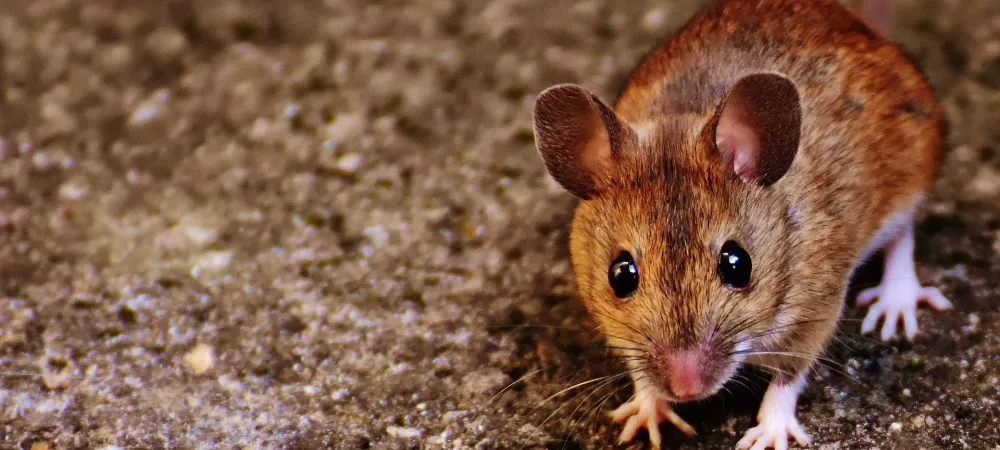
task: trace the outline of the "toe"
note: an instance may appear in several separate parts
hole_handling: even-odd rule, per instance
[[[917,333],[918,329],[916,314],[916,309],[907,309],[902,312],[905,334],[908,340],[913,340],[913,339]]]
[[[642,424],[642,422],[637,416],[633,416],[628,419],[619,437],[619,443],[623,444],[632,440],[635,436],[639,428]]]
[[[736,450],[745,450],[749,449],[751,445],[755,443],[761,432],[759,427],[755,427],[747,431],[743,438],[737,443]]]
[[[660,412],[661,416],[667,420],[682,432],[688,436],[692,436],[696,435],[696,430],[676,413],[672,408],[667,407],[661,408]]]
[[[622,421],[633,416],[638,412],[639,406],[638,402],[632,401],[623,404],[610,413],[610,416],[613,422],[617,423]]]
[[[758,438],[754,444],[749,450],[765,450],[772,445],[771,441],[767,436],[763,436]]]
[[[873,331],[878,323],[885,305],[876,302],[868,311],[863,321],[861,328],[862,334],[867,334]]]
[[[936,288],[923,288],[920,293],[920,300],[922,300],[937,310],[944,310],[951,309],[954,305]]]
[[[801,425],[796,422],[792,422],[794,423],[789,424],[788,429],[789,433],[795,440],[800,446],[807,446],[811,443],[811,439],[801,426]]]
[[[863,290],[858,295],[856,301],[856,306],[861,307],[866,306],[870,304],[878,297],[880,292],[880,288],[876,287]]]
[[[788,450],[788,439],[786,431],[780,431],[776,437],[775,441],[773,442],[774,450]]]
[[[884,341],[888,341],[896,335],[896,330],[899,317],[899,313],[894,311],[890,311],[885,314],[885,319],[881,333],[881,339]]]
[[[662,441],[659,429],[658,424],[654,418],[650,418],[646,424],[648,432],[650,442],[653,448],[660,449]]]

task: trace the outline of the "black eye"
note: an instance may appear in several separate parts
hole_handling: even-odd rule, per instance
[[[608,276],[609,283],[618,298],[625,298],[632,294],[637,288],[639,283],[638,270],[632,255],[626,251],[622,251],[612,263],[609,269]]]
[[[752,268],[752,264],[750,256],[740,245],[733,241],[727,241],[722,247],[720,254],[718,265],[718,273],[723,283],[735,289],[741,289],[746,287],[750,281]]]

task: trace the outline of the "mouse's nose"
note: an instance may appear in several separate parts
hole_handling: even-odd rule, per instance
[[[676,396],[682,400],[692,400],[698,397],[705,389],[703,378],[704,373],[702,360],[700,352],[693,350],[677,351],[670,357],[666,369],[666,380],[667,388]]]

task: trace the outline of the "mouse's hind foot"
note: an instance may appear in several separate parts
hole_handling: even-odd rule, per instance
[[[884,318],[881,334],[882,341],[887,341],[896,335],[898,322],[902,320],[906,338],[912,340],[918,331],[916,315],[919,304],[925,303],[937,310],[951,309],[952,304],[937,288],[921,286],[916,273],[913,259],[914,239],[912,226],[908,226],[888,247],[885,256],[885,264],[883,278],[879,286],[862,291],[857,297],[857,306],[871,305],[861,327],[863,335],[874,331],[880,319]]]
[[[884,317],[881,333],[881,340],[887,341],[896,336],[898,322],[902,320],[906,339],[912,340],[918,332],[916,313],[920,303],[925,303],[937,310],[944,310],[952,308],[952,303],[935,287],[921,287],[916,279],[899,281],[883,282],[880,286],[863,291],[859,294],[857,302],[859,306],[872,304],[862,324],[862,333],[866,334],[874,331],[880,319]],[[879,300],[873,302],[875,298]]]

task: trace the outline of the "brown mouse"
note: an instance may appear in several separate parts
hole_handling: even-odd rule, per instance
[[[640,428],[647,428],[653,446],[661,445],[658,424],[665,419],[691,435],[695,430],[674,412],[671,405],[712,396],[745,364],[762,367],[774,375],[760,406],[757,425],[736,446],[742,449],[787,448],[789,435],[803,446],[811,440],[796,419],[796,404],[808,371],[834,335],[852,272],[879,248],[887,252],[882,285],[859,294],[858,304],[872,304],[861,328],[869,333],[882,319],[881,338],[892,339],[901,320],[907,339],[917,334],[916,309],[921,302],[942,310],[952,305],[936,288],[922,287],[913,268],[914,216],[941,163],[944,126],[941,110],[924,77],[893,43],[835,0],[721,0],[700,11],[682,29],[640,62],[619,100],[610,108],[582,87],[567,84],[551,87],[537,97],[534,113],[535,142],[550,175],[580,201],[571,226],[571,259],[580,295],[610,347],[625,362],[633,381],[635,396],[612,413],[614,422],[625,422],[620,441],[630,441]],[[862,0],[870,4],[886,6],[886,0]]]

